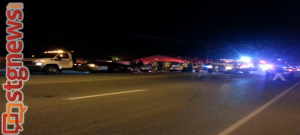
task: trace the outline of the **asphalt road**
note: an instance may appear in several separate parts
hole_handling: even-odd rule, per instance
[[[211,74],[207,73],[199,77],[197,73],[161,73],[155,74],[143,73],[139,74],[121,73],[116,73],[74,74],[76,73],[54,75],[34,74],[30,76],[30,80],[26,83],[23,89],[25,97],[24,103],[29,107],[25,115],[24,131],[20,134],[29,135],[218,135],[223,135],[227,134],[234,135],[295,135],[300,134],[300,109],[299,105],[300,101],[300,95],[299,72],[294,79],[288,79],[288,82],[283,82],[279,80],[274,82],[267,79],[259,72],[248,74],[225,74],[215,73]],[[5,91],[1,90],[0,111],[5,113]],[[1,84],[5,82],[5,75],[1,73],[0,78]]]

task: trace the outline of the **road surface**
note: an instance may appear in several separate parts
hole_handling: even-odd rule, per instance
[[[227,74],[215,73],[211,74],[207,73],[199,77],[197,73],[164,73],[152,74],[146,73],[136,74],[124,73],[66,74],[51,75],[39,74],[33,74],[23,88],[25,98],[24,102],[28,107],[25,117],[24,131],[20,134],[29,135],[147,135],[223,135],[227,134],[234,135],[293,135],[300,134],[300,118],[299,111],[300,95],[299,72],[294,79],[288,79],[288,82],[283,82],[279,80],[274,82],[264,77],[262,73],[257,72],[249,74]],[[6,102],[4,90],[1,90],[0,111],[5,113],[5,106]],[[1,85],[6,81],[5,75],[1,73],[0,78]]]

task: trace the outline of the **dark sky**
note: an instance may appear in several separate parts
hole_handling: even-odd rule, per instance
[[[115,55],[126,56],[135,58],[158,54],[163,54],[179,56],[206,57],[207,47],[210,44],[210,58],[229,58],[238,57],[244,55],[262,59],[276,59],[299,60],[300,22],[300,3],[290,2],[281,0],[265,1],[242,0],[236,1],[219,1],[215,0],[203,1],[196,0],[194,1],[175,1],[163,2],[145,1],[133,2],[129,1],[93,2],[83,2],[85,1],[67,3],[61,2],[24,2],[24,37],[25,47],[24,51],[25,55],[33,52],[58,49],[71,50],[75,51],[80,57],[103,58],[107,56]],[[6,18],[5,13],[7,3],[2,2],[1,7],[2,17],[2,23],[1,31],[3,47],[0,53],[5,55],[5,28],[7,27],[5,23]]]

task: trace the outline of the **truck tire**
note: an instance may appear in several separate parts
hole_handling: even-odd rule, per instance
[[[195,68],[195,72],[199,72],[199,71],[198,67],[196,70]]]
[[[112,72],[116,73],[120,71],[119,70],[118,68],[114,68],[113,67]]]
[[[249,74],[249,71],[245,71],[242,73],[246,74]]]
[[[212,70],[208,70],[209,74],[210,73],[214,72]]]
[[[186,67],[185,66],[182,70],[182,72],[187,72],[188,71]]]
[[[98,73],[100,71],[95,70],[97,71],[93,70],[90,70],[90,73]]]
[[[46,66],[45,69],[45,73],[48,74],[54,74],[58,73],[58,68],[55,66]]]
[[[228,74],[232,74],[232,71],[227,71],[224,73]]]
[[[231,72],[231,74],[235,74],[239,72],[235,69],[234,68]]]

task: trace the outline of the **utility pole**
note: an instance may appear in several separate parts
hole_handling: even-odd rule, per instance
[[[211,46],[209,45],[207,45],[207,50],[206,63],[207,65],[209,62],[209,50]]]

